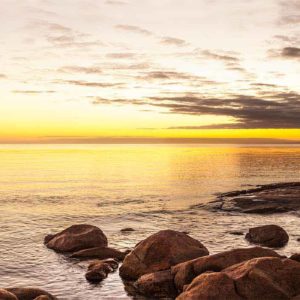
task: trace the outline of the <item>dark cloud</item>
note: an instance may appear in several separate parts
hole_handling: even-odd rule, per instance
[[[116,25],[115,28],[122,30],[136,33],[148,36],[154,35],[154,33],[146,29],[136,26],[129,25],[123,24],[118,24],[120,25]]]
[[[110,87],[119,87],[124,85],[124,83],[110,83],[94,82],[90,82],[78,80],[64,80],[56,82],[57,83],[69,84],[73,85],[89,87],[107,88]]]
[[[286,58],[300,58],[300,48],[294,47],[286,47],[282,49],[281,56],[285,57]]]
[[[296,93],[279,92],[277,93],[270,93],[263,97],[243,95],[233,95],[227,99],[213,98],[197,95],[183,95],[151,97],[142,100],[130,99],[97,99],[93,102],[96,104],[111,103],[138,105],[146,105],[156,107],[165,108],[169,113],[199,115],[210,115],[231,117],[235,120],[235,124],[221,124],[206,126],[206,128],[214,129],[227,128],[233,129],[268,128],[300,128],[300,95]]]
[[[67,73],[78,73],[95,74],[100,74],[102,73],[102,69],[99,67],[91,67],[73,66],[63,66],[65,67],[61,67],[58,71],[60,72]]]
[[[182,46],[186,46],[188,44],[185,40],[173,37],[171,37],[165,36],[167,37],[162,37],[160,41],[161,44],[167,45]]]

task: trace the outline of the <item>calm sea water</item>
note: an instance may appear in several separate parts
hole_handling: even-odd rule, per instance
[[[266,216],[206,212],[200,209],[192,208],[195,204],[207,202],[215,198],[214,194],[244,188],[248,188],[252,185],[300,180],[300,147],[271,145],[267,146],[223,145],[216,146],[200,145],[0,145],[0,287],[29,286],[37,286],[45,289],[63,299],[73,300],[94,299],[130,299],[125,291],[117,272],[111,275],[99,285],[93,285],[86,282],[84,276],[87,263],[69,260],[44,247],[43,239],[46,234],[58,231],[70,225],[78,223],[89,223],[100,227],[108,237],[110,245],[119,249],[131,248],[140,240],[161,229],[169,229],[189,231],[192,236],[202,241],[212,253],[236,247],[245,247],[249,246],[243,237],[230,235],[229,230],[240,230],[245,232],[250,226],[275,223],[284,227],[290,235],[290,243],[280,252],[287,255],[299,251],[300,219],[298,213]],[[133,227],[137,231],[126,234],[119,233],[123,227]]]

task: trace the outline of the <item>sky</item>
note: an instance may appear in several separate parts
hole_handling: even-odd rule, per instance
[[[0,0],[0,143],[16,142],[87,141],[150,139],[218,139],[251,138],[300,140],[300,0],[295,0],[121,0]]]

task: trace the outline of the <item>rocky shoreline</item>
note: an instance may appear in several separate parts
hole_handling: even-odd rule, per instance
[[[194,299],[214,299],[218,300],[229,299],[300,299],[300,253],[295,253],[288,258],[279,254],[275,251],[285,246],[293,239],[282,227],[271,224],[250,228],[246,234],[236,231],[227,233],[236,235],[238,239],[244,239],[249,243],[249,247],[243,248],[235,248],[215,254],[210,254],[208,248],[200,241],[195,239],[184,232],[169,230],[158,231],[139,242],[134,248],[123,251],[109,246],[109,239],[101,229],[95,226],[86,224],[75,224],[60,232],[45,236],[44,243],[46,247],[75,261],[89,261],[85,276],[86,280],[92,284],[101,282],[112,273],[118,271],[127,293],[134,298],[193,300]],[[300,205],[300,183],[286,183],[263,186],[253,189],[222,194],[218,197],[224,202],[220,210],[227,207],[224,203],[228,201],[239,205],[244,202],[248,205],[254,205],[260,213],[278,212],[270,209],[266,212],[266,203],[273,205],[278,197],[281,197],[280,207],[291,207],[288,211],[296,210],[297,198]],[[57,300],[55,296],[43,290],[36,288],[9,288],[0,290],[0,300]],[[134,232],[134,228],[124,228],[120,232]],[[251,202],[241,198],[250,196]],[[262,206],[258,210],[257,205],[264,205],[264,210]],[[252,201],[260,197],[261,201]],[[284,191],[287,195],[284,201]],[[248,211],[237,210],[244,213]],[[293,202],[293,208],[289,205]]]

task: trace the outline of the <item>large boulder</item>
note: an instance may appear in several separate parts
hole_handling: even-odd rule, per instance
[[[279,257],[281,256],[271,249],[266,249],[259,247],[254,247],[252,248],[247,248],[235,249],[212,255],[202,257],[189,261],[182,263],[172,267],[172,272],[176,286],[179,291],[182,291],[184,286],[190,283],[196,277],[205,272],[210,271],[218,272],[227,268],[231,266],[254,258],[263,257]]]
[[[95,248],[85,249],[81,250],[74,253],[70,256],[71,258],[86,259],[94,258],[101,259],[113,258],[123,262],[124,257],[131,251],[125,251],[123,252],[116,249],[111,248],[107,247],[93,247]]]
[[[102,231],[98,227],[90,225],[84,224],[80,224],[78,225],[73,225],[57,234],[53,235],[49,235],[45,237],[45,245],[49,248],[54,250],[58,252],[72,252],[95,247],[106,247],[108,243],[106,237]]]
[[[262,258],[255,258],[230,267],[218,273],[205,273],[195,278],[193,282],[185,288],[185,291],[177,299],[182,300],[201,299],[205,300],[212,299],[216,300],[227,299],[245,299],[254,300],[258,299],[271,300],[275,299],[278,300],[292,299],[300,294],[300,263],[289,259],[284,259],[273,257],[266,257]]]
[[[165,271],[160,271],[153,273],[146,274],[142,276],[136,281],[134,285],[137,291],[137,293],[151,298],[155,297],[156,298],[175,298],[177,294],[177,291],[173,280],[174,278],[170,270],[163,270]]]
[[[123,264],[120,268],[120,276],[125,279],[130,280],[136,280],[142,275],[168,269],[173,266],[179,263],[209,254],[208,250],[197,240],[190,237],[184,233],[171,230],[164,230],[154,234],[137,244],[135,248],[125,257]]]
[[[40,296],[46,296],[51,300],[56,300],[58,299],[49,293],[41,289],[35,288],[8,288],[7,291],[15,295],[16,296],[18,300],[34,300]]]
[[[249,229],[249,231],[246,235],[246,239],[251,243],[263,245],[263,246],[277,248],[282,247],[288,243],[289,237],[287,233],[284,229],[279,226],[275,225],[264,225],[266,226],[261,226]]]
[[[18,299],[15,295],[4,289],[0,289],[0,299],[3,300],[18,300]]]

